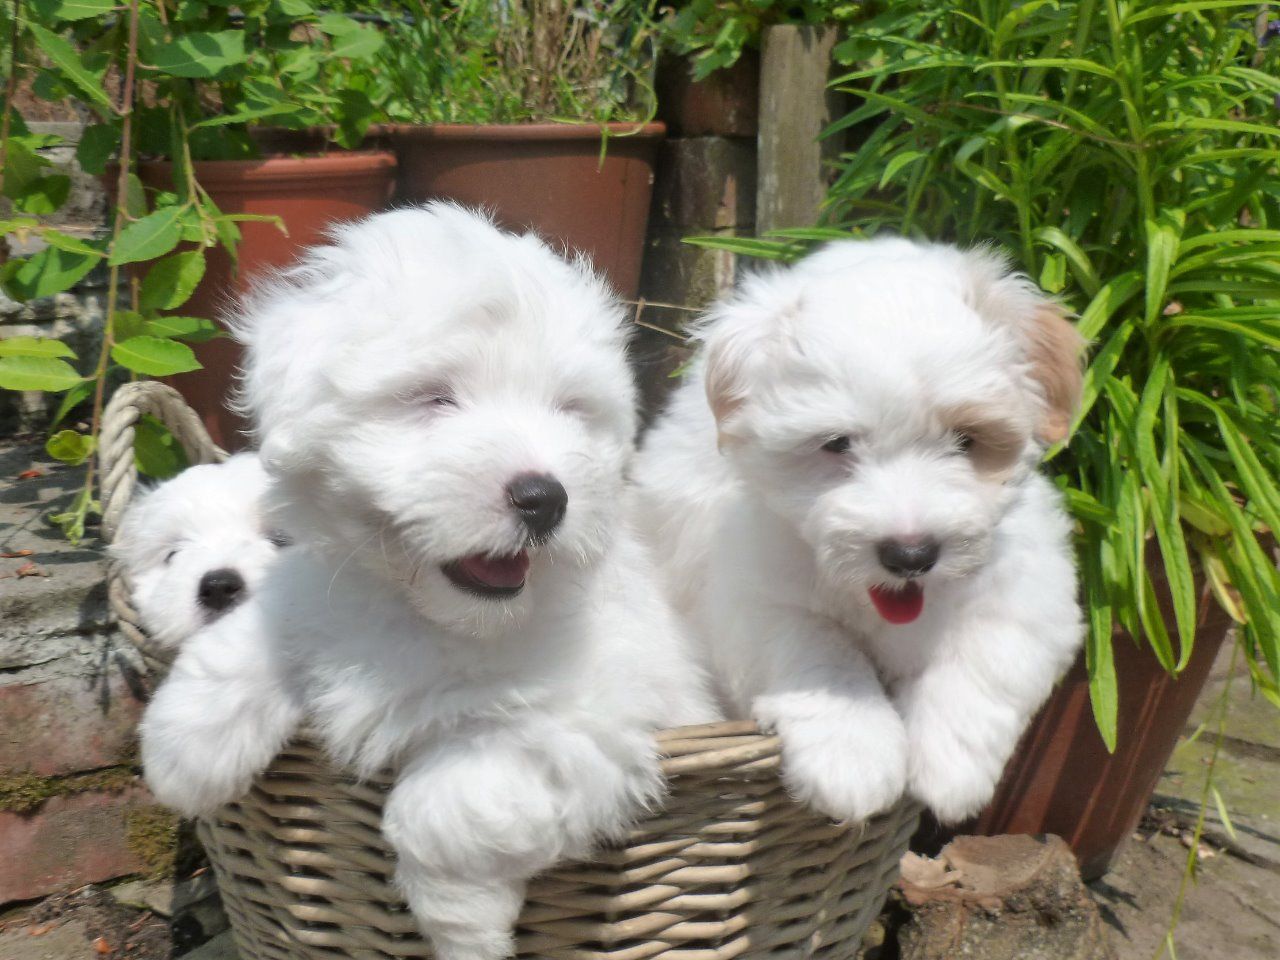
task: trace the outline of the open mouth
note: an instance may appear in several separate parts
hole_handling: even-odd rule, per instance
[[[458,588],[479,597],[495,599],[514,597],[523,589],[530,563],[527,551],[523,549],[514,555],[496,558],[481,554],[473,555],[459,559],[443,566],[441,571]]]
[[[900,587],[877,586],[871,587],[868,592],[875,608],[882,618],[889,623],[899,625],[912,622],[920,616],[924,603],[924,589],[918,582],[910,581]]]

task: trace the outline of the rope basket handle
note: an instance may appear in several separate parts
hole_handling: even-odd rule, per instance
[[[136,426],[143,416],[150,415],[168,429],[183,449],[190,465],[221,462],[229,455],[214,443],[196,413],[175,389],[157,381],[139,381],[125,384],[118,388],[105,408],[98,444],[98,461],[102,507],[101,536],[108,544],[114,540],[122,515],[138,488],[138,473],[134,452]],[[163,674],[172,660],[172,652],[158,647],[142,630],[137,613],[131,602],[129,583],[118,565],[113,559],[108,566],[107,580],[109,604],[121,631],[137,651],[150,672]]]

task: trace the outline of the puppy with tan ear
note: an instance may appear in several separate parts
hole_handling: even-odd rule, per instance
[[[836,818],[862,819],[893,803],[905,788],[947,822],[974,814],[986,803],[1022,730],[1076,654],[1083,636],[1067,517],[1055,488],[1037,470],[1045,447],[1066,438],[1080,398],[1082,342],[1060,308],[992,253],[893,239],[833,243],[791,268],[757,276],[712,311],[698,331],[702,355],[645,442],[635,476],[635,514],[657,545],[671,594],[700,637],[729,709],[781,735],[785,776],[795,795]]]

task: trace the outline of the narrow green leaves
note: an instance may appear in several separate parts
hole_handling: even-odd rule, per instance
[[[1158,219],[1146,221],[1147,258],[1145,282],[1145,320],[1149,325],[1159,315],[1164,305],[1165,292],[1168,285],[1171,270],[1177,255],[1184,217],[1181,211],[1163,211]]]

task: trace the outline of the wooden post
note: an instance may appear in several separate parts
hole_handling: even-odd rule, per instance
[[[827,89],[832,50],[838,34],[835,27],[780,25],[765,29],[761,54],[756,231],[758,235],[781,228],[813,226],[829,183],[823,162],[839,149],[839,143],[818,142],[819,133],[832,121],[839,99]]]

